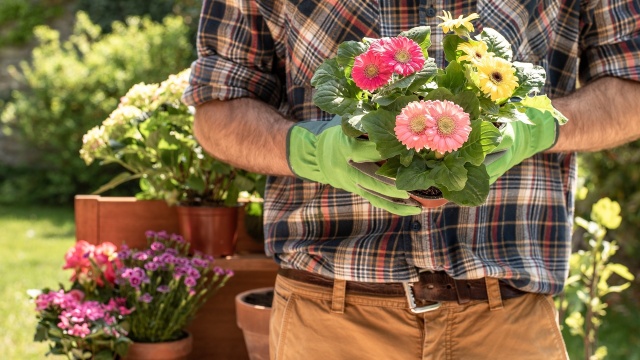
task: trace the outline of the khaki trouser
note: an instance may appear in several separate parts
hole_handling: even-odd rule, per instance
[[[270,347],[271,359],[284,360],[344,360],[429,359],[533,359],[537,360],[568,359],[566,349],[557,323],[557,313],[550,295],[529,294],[513,299],[492,301],[491,309],[488,301],[474,301],[461,305],[456,302],[444,302],[438,310],[414,315],[409,309],[405,297],[379,297],[344,294],[343,282],[337,281],[333,289],[303,283],[278,276],[276,282],[270,329]]]

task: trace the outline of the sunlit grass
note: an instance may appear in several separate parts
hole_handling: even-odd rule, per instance
[[[32,340],[36,322],[34,307],[25,291],[32,288],[52,287],[57,289],[58,283],[67,281],[69,274],[61,269],[64,254],[75,240],[73,216],[73,209],[57,208],[36,208],[0,206],[0,354],[2,359],[16,360],[43,359],[48,347],[46,343],[37,343]]]

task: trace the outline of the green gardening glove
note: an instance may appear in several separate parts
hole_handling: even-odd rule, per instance
[[[396,189],[393,180],[374,174],[378,166],[374,163],[382,159],[373,142],[361,140],[346,136],[341,129],[341,117],[337,116],[329,122],[311,121],[297,123],[289,131],[287,139],[287,154],[289,165],[293,173],[298,177],[329,185],[360,195],[369,201],[373,206],[384,209],[392,213],[403,216],[420,214],[421,209],[418,203],[410,199],[407,192]]]
[[[502,141],[491,153],[486,156],[484,163],[490,178],[490,184],[492,184],[501,176],[510,169],[524,160],[538,153],[546,150],[552,147],[557,140],[558,132],[558,121],[548,112],[542,112],[538,110],[529,108],[525,113],[534,124],[527,124],[519,121],[506,123],[500,130],[502,134]]]

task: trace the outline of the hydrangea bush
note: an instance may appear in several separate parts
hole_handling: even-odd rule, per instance
[[[552,106],[548,97],[539,94],[545,82],[544,68],[527,63],[513,61],[511,46],[503,36],[488,27],[474,37],[472,21],[478,18],[477,14],[455,19],[446,11],[440,25],[445,34],[442,45],[448,65],[440,70],[429,53],[431,29],[427,26],[417,27],[401,33],[396,37],[345,42],[339,45],[336,57],[324,61],[316,71],[310,83],[316,88],[314,103],[324,111],[341,116],[344,134],[354,137],[365,137],[373,142],[385,161],[377,173],[395,179],[397,188],[409,191],[436,189],[447,199],[461,205],[476,206],[485,202],[489,192],[489,176],[483,163],[486,156],[501,142],[500,123],[520,121],[534,126],[528,116],[544,116],[556,118],[561,124],[567,120]]]

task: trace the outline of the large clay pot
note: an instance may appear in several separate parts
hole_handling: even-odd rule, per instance
[[[250,360],[269,360],[269,324],[271,312],[271,305],[273,298],[273,287],[267,287],[250,290],[243,292],[237,295],[235,299],[237,325],[242,330]]]
[[[227,256],[233,255],[235,251],[237,236],[238,207],[201,207],[177,206],[180,231],[186,241],[190,243],[192,251],[199,251],[217,258]]]
[[[187,360],[193,348],[193,338],[189,332],[186,337],[182,339],[168,342],[148,343],[143,343],[135,342],[130,345],[127,354],[122,360]]]

